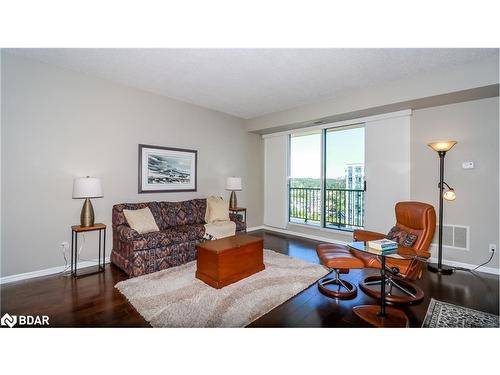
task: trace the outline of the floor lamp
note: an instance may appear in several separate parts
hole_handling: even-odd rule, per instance
[[[429,263],[427,267],[429,271],[449,275],[454,271],[454,268],[442,264],[442,248],[443,226],[443,199],[453,201],[456,197],[455,191],[444,181],[444,161],[446,153],[458,142],[455,141],[441,141],[429,143],[428,146],[438,153],[440,160],[440,180],[438,185],[439,191],[439,217],[438,240],[438,263]],[[445,192],[445,185],[447,189]]]

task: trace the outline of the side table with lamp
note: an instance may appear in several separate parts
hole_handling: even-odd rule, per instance
[[[73,199],[85,199],[81,212],[80,219],[80,225],[75,225],[71,226],[72,233],[71,252],[71,273],[75,278],[81,276],[92,274],[100,272],[104,272],[105,262],[106,225],[102,223],[94,223],[95,216],[92,204],[89,198],[103,198],[101,182],[98,178],[88,177],[75,178],[73,185]],[[98,247],[99,251],[97,270],[93,270],[84,274],[78,274],[77,270],[78,256],[78,234],[90,231],[99,231],[99,243]]]
[[[244,213],[244,221],[246,224],[247,218],[247,212],[246,208],[237,206],[237,199],[235,191],[242,191],[242,182],[241,177],[228,177],[226,180],[226,190],[231,191],[229,203],[229,212],[235,214]]]
[[[229,203],[229,209],[231,210],[237,208],[237,199],[235,191],[241,191],[242,189],[242,182],[241,177],[228,177],[226,180],[226,190],[231,191],[231,193]]]

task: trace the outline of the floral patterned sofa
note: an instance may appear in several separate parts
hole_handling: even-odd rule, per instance
[[[114,205],[112,211],[113,247],[111,255],[111,262],[127,273],[130,277],[134,277],[150,273],[171,267],[180,265],[196,259],[196,253],[195,244],[204,241],[205,229],[205,223],[206,199],[194,199],[181,202],[161,202],[127,203]],[[160,231],[146,234],[141,234],[130,228],[123,213],[124,209],[139,209],[149,207]],[[241,215],[230,214],[230,219],[236,223],[236,231],[246,231],[246,226]]]

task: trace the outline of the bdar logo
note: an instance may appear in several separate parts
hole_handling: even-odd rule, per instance
[[[3,315],[3,316],[1,319],[1,325],[4,326],[9,326],[11,329],[17,322],[17,316],[12,316],[7,313]]]

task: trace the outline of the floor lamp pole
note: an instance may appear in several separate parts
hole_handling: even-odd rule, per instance
[[[436,272],[442,274],[451,274],[454,269],[447,266],[443,266],[442,261],[442,248],[443,226],[443,204],[444,182],[444,159],[447,151],[438,151],[439,156],[440,160],[440,172],[439,193],[439,217],[438,240],[438,261],[437,265],[433,263],[428,263],[428,269],[433,272]]]

